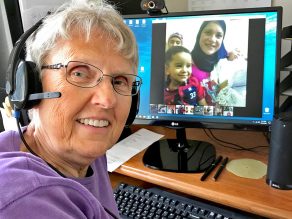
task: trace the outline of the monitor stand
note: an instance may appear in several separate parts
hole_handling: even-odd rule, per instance
[[[187,173],[196,173],[204,172],[212,163],[215,159],[216,155],[216,151],[213,145],[207,142],[194,140],[187,140],[185,128],[176,128],[176,135],[177,139],[166,139],[160,140],[152,144],[146,151],[143,158],[144,165],[151,168],[161,170],[174,172]]]

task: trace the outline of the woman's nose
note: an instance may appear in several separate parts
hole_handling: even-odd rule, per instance
[[[210,40],[213,42],[216,42],[216,35],[214,34],[210,36]]]
[[[111,79],[112,78],[104,77],[102,81],[96,86],[92,89],[94,89],[94,94],[92,98],[93,103],[99,105],[104,108],[108,109],[112,108],[116,105],[117,101],[117,95],[120,95],[114,90]]]

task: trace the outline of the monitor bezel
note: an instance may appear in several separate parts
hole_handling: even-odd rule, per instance
[[[282,7],[275,6],[273,7],[266,7],[235,9],[216,10],[198,11],[172,12],[167,14],[151,15],[147,14],[131,15],[126,15],[122,16],[126,19],[149,18],[177,17],[175,16],[192,16],[213,15],[238,14],[262,12],[277,12],[277,25],[276,29],[277,33],[276,38],[276,52],[275,69],[276,73],[275,78],[275,85],[274,108],[274,117],[277,118],[279,113],[279,95],[280,73],[281,46],[282,19]],[[169,119],[165,119],[161,120],[157,119],[145,119],[136,117],[133,124],[140,125],[147,125],[162,126],[173,127],[196,128],[225,129],[247,130],[270,131],[271,129],[271,123],[259,124],[251,124],[250,122],[246,123],[241,120],[215,120],[210,122],[208,121],[200,121],[200,119],[196,120],[189,121],[176,119],[175,120]]]

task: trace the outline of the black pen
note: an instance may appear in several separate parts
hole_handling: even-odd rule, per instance
[[[222,158],[222,156],[218,156],[217,158],[206,171],[205,171],[200,180],[203,181],[207,178],[215,167],[221,162]]]
[[[226,157],[223,161],[218,170],[215,174],[213,178],[213,179],[215,182],[225,167],[228,161],[228,157]]]

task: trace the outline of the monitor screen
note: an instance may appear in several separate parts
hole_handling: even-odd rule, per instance
[[[248,127],[259,128],[268,128],[277,112],[278,100],[278,86],[280,50],[281,15],[281,8],[270,8],[238,9],[228,10],[174,13],[165,15],[155,16],[140,15],[134,16],[125,16],[125,22],[133,31],[137,39],[139,50],[139,66],[138,73],[143,80],[140,96],[140,107],[139,112],[134,123],[139,124],[164,125],[178,127],[201,127],[244,128]],[[169,50],[172,45],[183,47],[174,49]]]
[[[192,12],[172,13],[152,16],[144,15],[125,16],[124,21],[133,31],[138,42],[139,60],[138,75],[142,78],[143,82],[140,93],[140,105],[134,124],[142,124],[166,126],[176,128],[178,138],[161,140],[150,146],[144,154],[143,161],[146,166],[157,169],[179,172],[202,172],[212,164],[216,156],[215,146],[207,142],[188,140],[186,136],[185,128],[192,127],[231,129],[251,129],[268,130],[274,117],[277,113],[278,103],[278,92],[282,9],[278,7],[268,8],[238,9]]]

